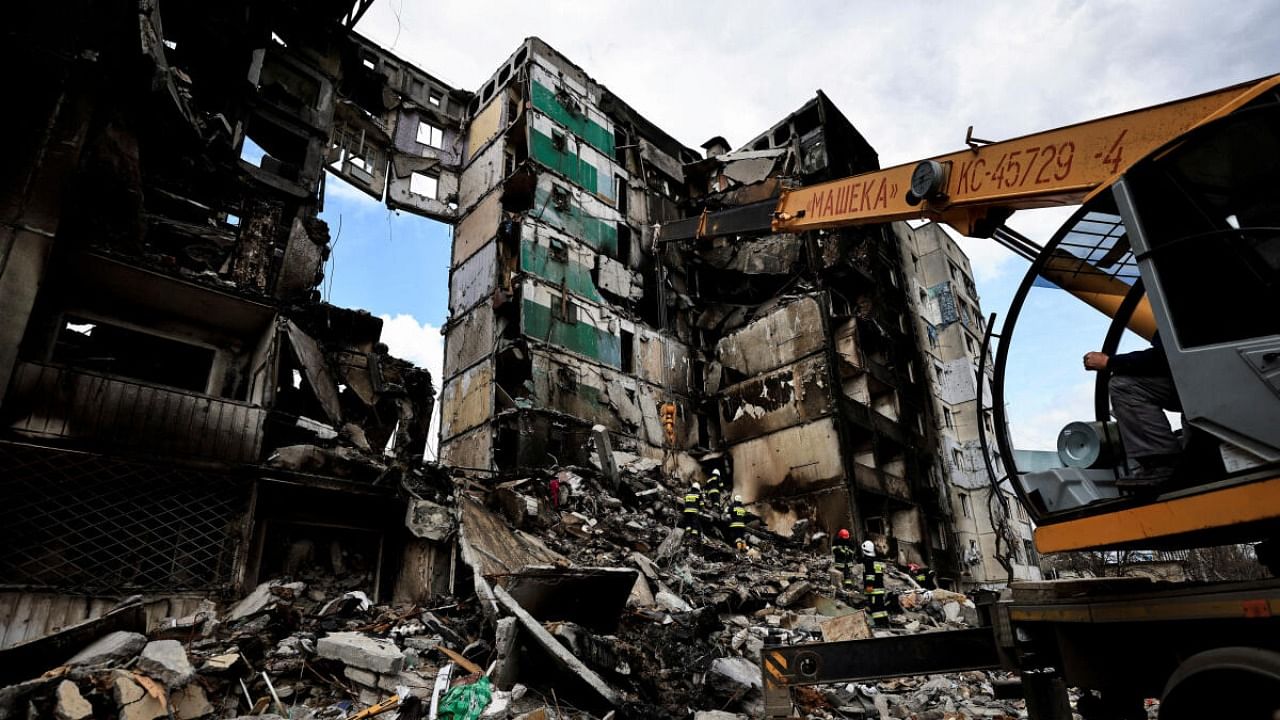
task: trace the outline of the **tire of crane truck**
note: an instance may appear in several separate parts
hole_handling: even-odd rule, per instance
[[[1234,720],[1273,720],[1280,709],[1280,653],[1267,649],[1243,647],[1229,647],[1205,651],[1192,656],[1180,665],[1167,682],[1161,700],[1159,720],[1202,720],[1206,718],[1230,718]]]

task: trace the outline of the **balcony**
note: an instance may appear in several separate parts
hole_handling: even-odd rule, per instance
[[[6,430],[28,438],[81,447],[118,450],[235,463],[255,463],[261,456],[265,409],[241,402],[89,372],[60,365],[23,361],[18,363],[0,417]]]

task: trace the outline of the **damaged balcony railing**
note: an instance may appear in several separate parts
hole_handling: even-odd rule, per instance
[[[103,375],[57,365],[26,361],[18,363],[1,415],[5,427],[26,437],[72,441],[78,446],[133,450],[150,454],[218,460],[234,463],[256,462],[260,457],[265,409],[230,400]]]

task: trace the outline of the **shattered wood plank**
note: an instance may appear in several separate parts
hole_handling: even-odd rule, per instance
[[[525,629],[549,654],[582,680],[606,702],[615,707],[621,705],[623,698],[621,694],[609,685],[599,676],[573,655],[527,612],[501,587],[495,587],[494,591],[498,600],[507,610],[513,614]]]

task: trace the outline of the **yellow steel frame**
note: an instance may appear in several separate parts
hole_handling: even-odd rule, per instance
[[[1140,506],[1055,523],[1035,529],[1035,545],[1041,553],[1059,552],[1121,546],[1173,537],[1193,532],[1275,519],[1280,508],[1280,476],[1244,484],[1220,488]]]
[[[992,208],[1022,209],[1079,204],[1092,193],[1112,183],[1128,166],[1196,127],[1233,111],[1280,84],[1279,75],[1176,101],[934,157],[945,171],[941,197],[913,204],[907,198],[916,162],[782,192],[773,223],[773,232],[795,232],[910,219],[927,219],[947,223],[964,234],[972,234],[974,224]]]

